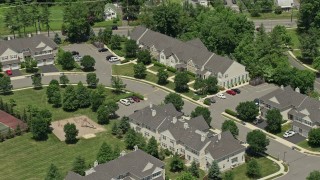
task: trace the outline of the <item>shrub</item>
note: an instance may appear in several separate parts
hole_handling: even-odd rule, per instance
[[[171,72],[176,73],[177,71],[175,68],[171,67],[167,67],[167,70]]]
[[[206,105],[211,105],[211,103],[209,99],[205,99],[203,103]]]
[[[228,114],[236,117],[237,115],[238,114],[234,111],[229,109],[225,109],[225,113],[227,113]]]
[[[282,10],[280,6],[277,6],[275,9],[274,13],[278,15],[281,14],[282,14]]]
[[[138,93],[135,93],[134,91],[133,96],[135,96],[142,100],[144,99],[144,96]]]
[[[191,98],[194,100],[197,101],[201,98],[200,97],[196,96],[195,96]]]
[[[152,60],[154,65],[160,67],[167,67],[165,65],[157,61]]]
[[[196,74],[193,73],[189,71],[187,71],[188,75],[193,76],[191,77],[196,77]]]

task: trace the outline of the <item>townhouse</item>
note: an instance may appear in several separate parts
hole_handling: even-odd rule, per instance
[[[298,88],[294,90],[289,86],[285,87],[281,86],[280,88],[266,95],[259,98],[260,103],[259,103],[261,115],[264,118],[268,110],[274,108],[278,109],[281,113],[284,120],[292,120],[292,129],[296,132],[305,137],[308,137],[308,132],[313,128],[320,128],[320,101],[309,97],[307,95],[301,94]]]
[[[193,161],[197,162],[202,170],[208,170],[214,160],[218,162],[221,171],[224,171],[241,164],[245,162],[244,156],[245,152],[245,147],[241,145],[239,141],[235,139],[229,131],[219,134],[215,134],[209,130],[210,128],[202,116],[192,118],[185,116],[180,112],[176,111],[172,104],[158,105],[159,106],[151,105],[133,113],[129,117],[131,127],[136,131],[141,133],[148,138],[155,137],[160,144],[161,147],[169,150],[174,153],[177,153],[185,159],[187,164]]]
[[[199,38],[198,38],[185,42],[179,40],[157,32],[153,31],[142,26],[137,26],[130,34],[130,38],[136,41],[140,48],[149,50],[152,56],[161,63],[167,66],[173,67],[181,71],[186,70],[191,72],[204,79],[210,76],[214,76],[217,77],[218,83],[221,86],[228,88],[241,84],[249,80],[249,74],[243,65],[226,57],[220,56],[209,51]]]
[[[2,71],[20,69],[20,63],[25,61],[25,58],[32,58],[37,61],[37,66],[49,65],[54,63],[54,59],[55,51],[59,46],[49,38],[43,35],[37,35],[24,38],[19,38],[5,41],[0,41],[0,62],[2,66]]]
[[[81,176],[71,171],[70,170],[64,180],[115,180],[119,179],[138,180],[165,180],[165,166],[163,162],[139,149],[136,150],[127,154],[123,151],[120,156],[120,157],[116,159],[106,163],[98,165],[96,161],[93,165],[95,166],[87,171],[85,176]]]

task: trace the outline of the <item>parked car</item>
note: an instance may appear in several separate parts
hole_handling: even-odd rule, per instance
[[[107,60],[110,62],[114,62],[119,61],[119,58],[115,56],[111,55],[110,55],[106,57],[106,61]]]
[[[130,97],[126,99],[131,103],[131,104],[135,102],[133,98]]]
[[[126,99],[120,99],[120,101],[119,102],[124,105],[127,106],[131,105],[130,104],[130,101]]]
[[[136,102],[140,102],[140,99],[138,97],[134,96],[132,96],[132,99]]]
[[[257,120],[253,121],[253,124],[256,125],[262,123],[264,121],[261,119],[255,119]]]
[[[288,138],[286,137],[290,137],[296,134],[297,133],[292,130],[289,130],[287,131],[283,134],[283,137]]]
[[[241,122],[242,125],[246,125],[246,122],[242,121]]]
[[[79,52],[77,51],[73,51],[70,53],[74,56],[75,55],[79,55]]]
[[[12,70],[6,70],[6,74],[10,76],[11,74],[12,76]]]
[[[97,51],[100,52],[105,52],[109,50],[106,48],[101,48]]]
[[[226,99],[226,96],[224,94],[220,93],[216,95],[217,97],[222,99]]]
[[[112,30],[118,30],[118,26],[117,25],[113,25],[112,28]]]
[[[259,99],[257,97],[255,100],[254,98],[254,103],[257,105],[259,105]]]
[[[237,93],[238,94],[242,93],[241,92],[241,90],[237,88],[233,88],[235,89],[230,89],[233,91]]]
[[[73,57],[76,62],[79,62],[82,58],[82,56],[78,55],[74,55]]]
[[[227,90],[226,93],[232,95],[236,95],[237,93],[235,91],[231,90]]]
[[[211,102],[209,103],[216,103],[216,101],[214,97],[209,97],[211,98],[205,98],[207,99]]]

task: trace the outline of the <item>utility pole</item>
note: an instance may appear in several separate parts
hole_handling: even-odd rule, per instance
[[[293,3],[291,3],[291,24],[293,20]]]

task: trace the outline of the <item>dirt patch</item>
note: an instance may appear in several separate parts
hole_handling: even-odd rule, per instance
[[[79,130],[79,132],[77,138],[83,137],[87,139],[88,137],[91,138],[96,136],[93,134],[105,131],[104,127],[101,126],[86,116],[78,116],[76,117],[70,118],[52,122],[50,126],[54,129],[53,130],[52,132],[57,136],[59,140],[64,141],[65,139],[65,134],[63,129],[65,124],[70,123],[75,124],[77,129]]]

